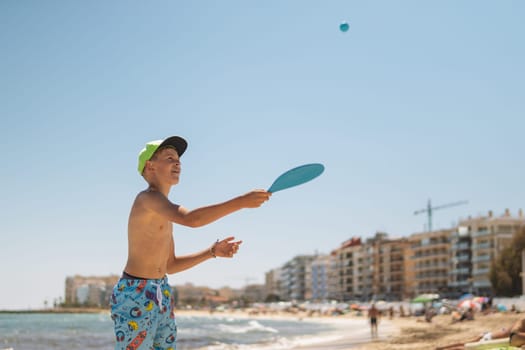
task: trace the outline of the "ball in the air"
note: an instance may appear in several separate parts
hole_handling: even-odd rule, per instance
[[[342,22],[339,27],[340,31],[343,32],[347,32],[349,29],[349,24],[346,22]]]

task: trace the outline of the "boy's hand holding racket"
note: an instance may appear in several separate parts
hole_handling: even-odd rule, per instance
[[[240,197],[242,205],[245,208],[255,208],[259,207],[270,198],[271,194],[271,193],[261,189],[257,189],[252,191],[245,194]]]

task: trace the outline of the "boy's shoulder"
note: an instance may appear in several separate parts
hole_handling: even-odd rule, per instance
[[[144,189],[146,190],[141,191],[137,194],[135,198],[135,202],[139,201],[143,201],[148,200],[155,198],[163,197],[163,196],[160,192],[149,189]]]
[[[144,205],[148,206],[146,205],[153,203],[161,203],[170,202],[168,198],[165,195],[158,191],[149,189],[145,189],[137,194],[134,201],[135,204]]]
[[[132,213],[138,215],[143,212],[149,212],[153,208],[158,205],[154,203],[159,203],[160,199],[159,194],[153,191],[143,190],[137,194],[133,202],[132,208]]]

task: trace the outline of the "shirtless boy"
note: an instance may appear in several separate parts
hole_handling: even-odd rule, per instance
[[[167,198],[171,187],[178,184],[181,171],[180,158],[187,148],[187,142],[181,137],[173,136],[163,140],[148,142],[140,153],[138,170],[148,184],[148,188],[137,195],[131,209],[128,225],[128,259],[121,278],[114,288],[110,302],[112,319],[114,320],[117,350],[168,349],[177,349],[175,344],[177,331],[173,310],[174,304],[166,275],[176,273],[188,269],[209,259],[218,257],[231,258],[237,252],[242,241],[235,241],[233,237],[228,237],[199,252],[183,256],[176,256],[172,231],[172,223],[193,227],[198,227],[208,224],[243,208],[257,208],[270,198],[270,193],[263,190],[255,190],[221,203],[190,210],[172,202]]]

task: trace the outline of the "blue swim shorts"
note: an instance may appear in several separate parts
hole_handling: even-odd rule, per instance
[[[176,350],[177,330],[174,313],[174,299],[166,277],[159,279],[146,279],[130,278],[124,275],[114,287],[110,302],[111,308],[111,316],[114,322],[114,327],[116,338],[115,350]]]

